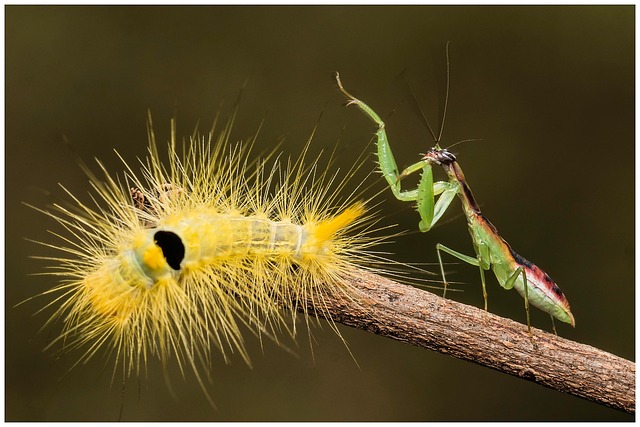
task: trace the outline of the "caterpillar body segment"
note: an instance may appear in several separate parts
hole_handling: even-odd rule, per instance
[[[315,160],[305,164],[304,153],[298,160],[285,162],[269,154],[265,160],[250,160],[251,143],[228,148],[231,122],[216,134],[213,130],[207,138],[195,135],[187,142],[178,145],[173,122],[167,162],[163,164],[150,121],[148,156],[139,162],[140,170],[123,160],[125,176],[118,178],[98,162],[103,173],[99,178],[85,166],[93,190],[91,203],[85,203],[69,192],[71,208],[55,205],[51,210],[37,209],[57,221],[65,231],[54,233],[59,242],[41,244],[61,251],[59,257],[41,257],[55,269],[51,273],[62,282],[44,295],[57,295],[51,305],[59,305],[51,320],[62,319],[63,331],[50,345],[61,344],[63,349],[81,349],[80,363],[105,350],[123,370],[123,376],[139,375],[150,358],[159,358],[165,364],[174,358],[181,369],[191,369],[209,398],[202,379],[210,377],[210,361],[219,353],[225,361],[233,352],[250,364],[242,330],[279,341],[280,332],[296,337],[296,317],[311,310],[329,315],[322,296],[334,292],[357,298],[348,283],[356,268],[380,264],[381,258],[369,249],[386,238],[375,234],[372,217],[358,193],[345,197],[339,195],[357,168],[338,179]]]

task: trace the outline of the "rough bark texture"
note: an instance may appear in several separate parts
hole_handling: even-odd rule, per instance
[[[351,283],[361,295],[356,298],[335,295],[326,297],[327,310],[334,321],[414,345],[438,351],[460,359],[467,360],[617,409],[630,413],[635,413],[635,363],[587,345],[577,343],[534,328],[533,333],[537,348],[533,347],[525,325],[436,295],[365,272],[360,272],[358,278]],[[316,315],[323,316],[319,310]]]

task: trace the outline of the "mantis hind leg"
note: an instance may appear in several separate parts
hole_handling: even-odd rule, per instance
[[[484,271],[483,267],[481,262],[479,262],[479,268],[481,279],[484,304],[485,316],[488,311],[488,295],[486,289],[486,285]]]
[[[528,293],[528,283],[525,270],[521,267],[518,267],[513,273],[506,281],[504,285],[505,289],[511,289],[513,286],[518,276],[521,275],[523,279],[524,297],[526,314],[528,331],[532,345],[537,349],[537,346],[534,340],[531,327],[530,316],[529,304]],[[553,316],[552,321],[553,323]],[[555,331],[555,324],[554,329]]]

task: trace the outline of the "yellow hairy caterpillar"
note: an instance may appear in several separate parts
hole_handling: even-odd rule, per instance
[[[63,187],[71,199],[68,207],[56,203],[50,210],[38,209],[59,223],[66,230],[62,233],[53,232],[59,243],[36,242],[62,252],[60,257],[39,257],[50,263],[47,273],[60,279],[61,284],[43,294],[57,296],[49,305],[57,309],[49,321],[62,320],[63,332],[50,345],[62,342],[63,349],[80,349],[80,363],[103,351],[110,352],[125,376],[138,375],[150,358],[159,358],[164,364],[174,357],[181,369],[191,369],[211,402],[202,379],[210,376],[209,368],[215,347],[226,361],[229,353],[238,353],[249,364],[241,329],[276,339],[281,330],[294,337],[297,312],[307,313],[307,303],[316,311],[324,312],[323,295],[336,292],[355,297],[347,283],[356,265],[366,268],[381,261],[369,248],[386,238],[373,236],[371,215],[353,193],[340,200],[338,196],[348,180],[321,169],[316,160],[305,166],[304,158],[311,137],[298,161],[279,161],[249,161],[250,144],[229,148],[229,138],[233,117],[221,131],[204,136],[195,135],[179,145],[173,120],[167,154],[168,161],[163,164],[149,117],[149,143],[147,159],[140,161],[139,172],[118,155],[125,167],[124,179],[113,175],[98,161],[103,174],[99,178],[85,167],[93,189],[91,204],[83,202]],[[345,177],[353,176],[356,166]]]

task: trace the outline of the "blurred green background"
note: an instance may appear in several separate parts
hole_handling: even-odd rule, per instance
[[[451,41],[451,92],[443,146],[468,138],[482,138],[454,148],[482,210],[517,251],[546,270],[567,294],[578,326],[558,325],[560,335],[634,360],[634,227],[634,7],[477,7],[473,6],[341,7],[26,7],[6,6],[6,294],[5,414],[6,420],[115,420],[122,409],[122,420],[457,420],[632,420],[631,416],[472,364],[349,328],[341,328],[360,367],[328,327],[314,330],[314,353],[302,338],[295,357],[266,342],[263,351],[254,338],[247,338],[254,365],[251,370],[237,357],[229,367],[217,359],[210,391],[219,409],[212,410],[192,376],[182,379],[174,366],[169,370],[173,397],[156,360],[142,379],[129,379],[123,393],[117,377],[111,386],[111,367],[100,357],[70,370],[78,355],[41,351],[59,330],[55,326],[38,333],[47,315],[33,315],[47,299],[36,299],[14,309],[15,304],[54,285],[52,278],[29,275],[42,269],[42,264],[28,256],[51,253],[23,238],[52,241],[46,230],[56,225],[20,202],[42,206],[64,198],[57,181],[85,199],[89,186],[71,151],[62,142],[63,134],[90,165],[95,155],[113,172],[123,170],[112,149],[131,160],[146,153],[146,109],[151,110],[159,140],[168,139],[170,117],[177,113],[179,135],[190,135],[198,120],[206,130],[223,99],[228,114],[244,81],[248,78],[233,139],[247,138],[265,118],[259,141],[268,147],[285,135],[283,150],[296,156],[324,110],[313,149],[332,147],[339,141],[340,159],[347,168],[370,140],[375,127],[355,107],[347,108],[330,75],[338,69],[346,86],[384,116],[399,166],[407,166],[433,143],[399,74],[403,71],[431,120],[437,123],[445,93],[445,43]],[[436,262],[436,242],[472,254],[466,225],[456,200],[444,223],[427,234],[409,233],[387,248],[395,259],[408,262]],[[488,285],[490,311],[524,322],[523,302],[516,292],[504,292],[492,276]],[[399,230],[416,231],[419,218],[410,204],[396,201],[387,190],[381,210],[386,222],[399,224]],[[454,299],[482,307],[477,269],[462,265],[452,267],[452,278],[469,284]],[[533,325],[550,330],[548,315],[534,311]],[[373,187],[385,189],[376,175]]]

